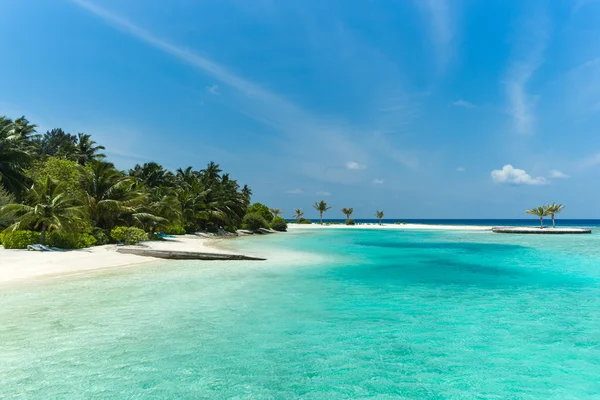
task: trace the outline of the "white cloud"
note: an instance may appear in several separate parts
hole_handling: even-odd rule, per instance
[[[594,167],[600,164],[600,153],[597,153],[587,158],[580,163],[581,167],[585,169],[589,168]]]
[[[214,95],[220,95],[219,88],[219,86],[215,84],[207,88],[208,91]]]
[[[316,192],[316,195],[321,196],[331,196],[331,193],[329,192],[323,191],[320,191]]]
[[[285,192],[288,194],[302,194],[303,192],[303,190],[299,188],[295,188],[297,189],[292,189]]]
[[[464,167],[460,167],[460,166],[456,168],[456,171],[459,172],[465,172],[466,170],[466,168]]]
[[[494,181],[498,183],[503,183],[517,185],[543,185],[549,183],[544,177],[538,177],[534,178],[529,175],[525,170],[515,168],[511,165],[507,164],[500,170],[494,170],[491,172],[491,176]]]
[[[346,167],[349,169],[354,170],[362,170],[367,168],[367,166],[354,161],[350,161],[346,163]]]
[[[533,109],[535,105],[536,97],[531,95],[527,91],[527,86],[531,77],[543,62],[543,54],[546,48],[548,37],[548,21],[544,18],[529,23],[519,37],[518,44],[513,51],[512,60],[508,69],[507,76],[504,82],[506,92],[508,100],[508,111],[512,117],[514,122],[516,131],[522,134],[529,134],[533,132],[533,127],[535,118]]]
[[[383,181],[385,180],[376,178],[371,182],[374,184],[382,184],[385,182]]]
[[[439,65],[443,66],[448,62],[452,55],[452,46],[455,35],[455,19],[449,4],[456,5],[457,2],[450,2],[446,0],[416,0],[418,5],[423,8],[427,16],[428,21],[430,25],[431,34],[435,47]]]
[[[467,101],[460,99],[453,102],[452,101],[452,105],[460,107],[469,108],[475,108],[476,106],[476,105],[468,101]]]
[[[550,178],[560,179],[569,178],[569,175],[566,174],[558,170],[551,170],[550,173]]]

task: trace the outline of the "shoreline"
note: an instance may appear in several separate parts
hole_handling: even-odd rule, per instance
[[[0,246],[0,258],[2,262],[0,268],[0,287],[14,283],[29,281],[35,279],[54,278],[115,269],[126,268],[159,262],[168,262],[168,260],[117,252],[119,246],[111,244],[82,249],[59,252],[42,252],[22,250],[8,250]],[[205,238],[193,235],[182,235],[170,240],[145,242],[140,245],[126,247],[132,248],[160,250],[187,251],[224,254],[235,254],[229,250],[218,246],[219,238]]]
[[[380,225],[375,223],[371,223],[351,225],[346,225],[342,223],[336,224],[325,224],[321,225],[317,223],[309,224],[302,224],[288,223],[288,230],[305,229],[379,229],[412,230],[451,230],[474,231],[492,231],[493,226],[467,225],[447,225],[425,224],[413,224],[409,223],[403,224],[385,224]]]

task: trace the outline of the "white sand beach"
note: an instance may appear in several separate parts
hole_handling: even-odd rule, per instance
[[[60,252],[44,252],[21,250],[7,250],[0,246],[0,284],[33,278],[63,276],[110,268],[116,268],[160,261],[165,261],[149,257],[117,253],[117,245],[105,245],[85,249]],[[183,235],[171,240],[161,241],[143,242],[144,247],[159,250],[172,250],[217,253],[231,253],[214,245],[218,240],[189,235]]]
[[[367,229],[385,229],[408,230],[414,229],[415,230],[452,230],[475,231],[490,231],[493,226],[454,225],[415,224],[384,224],[380,225],[375,223],[367,224],[346,225],[342,223],[327,225],[328,224],[321,225],[317,223],[309,224],[296,224],[292,223],[288,225],[288,229]]]

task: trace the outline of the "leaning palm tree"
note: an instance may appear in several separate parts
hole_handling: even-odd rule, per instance
[[[546,216],[550,215],[549,212],[549,206],[543,205],[545,206],[539,206],[535,208],[528,210],[525,211],[526,214],[534,215],[539,217],[540,219],[540,227],[542,228],[544,227],[543,222],[543,218]]]
[[[347,220],[349,220],[353,212],[353,208],[342,208],[341,210],[343,214],[345,214],[347,218]]]
[[[269,208],[270,212],[276,217],[281,216],[279,215],[283,214],[283,211],[277,208]]]
[[[548,206],[548,214],[551,215],[553,228],[555,228],[555,214],[559,213],[564,209],[564,205],[560,204],[553,203],[553,204]]]
[[[49,175],[43,180],[35,182],[31,188],[26,193],[25,203],[15,203],[4,206],[1,210],[2,214],[12,214],[16,216],[17,222],[12,225],[12,230],[31,229],[40,229],[41,233],[40,240],[40,244],[45,245],[46,233],[55,230],[65,230],[69,231],[76,227],[81,218],[81,208],[76,203],[75,199],[67,195],[61,184],[53,180]]]
[[[376,217],[379,221],[379,225],[382,225],[382,220],[384,216],[384,212],[382,209],[381,211],[377,210],[375,214]]]
[[[87,134],[79,133],[77,139],[76,149],[73,154],[70,154],[70,158],[77,162],[81,165],[85,165],[92,160],[97,160],[105,158],[104,154],[100,153],[100,151],[105,150],[105,146],[97,145],[95,141],[91,140],[91,135]]]
[[[295,215],[294,213],[293,218],[295,218],[297,220],[303,217],[304,215],[304,214],[300,208],[296,209],[295,210]]]
[[[323,223],[322,219],[323,213],[330,209],[331,207],[326,205],[328,204],[323,200],[319,201],[321,202],[316,202],[313,206],[320,214],[320,222],[321,226]]]

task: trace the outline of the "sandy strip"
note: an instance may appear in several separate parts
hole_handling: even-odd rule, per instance
[[[492,229],[492,226],[455,225],[414,224],[385,224],[381,225],[375,224],[359,224],[355,225],[335,224],[330,225],[310,224],[296,224],[290,223],[288,226],[288,230],[302,229],[385,229],[408,230],[414,229],[415,230],[451,230],[474,231],[488,231]]]
[[[42,252],[22,250],[7,250],[0,246],[0,284],[33,278],[62,276],[102,269],[116,268],[160,261],[164,262],[167,260],[158,260],[154,258],[118,253],[116,245],[105,245],[79,250],[60,252]],[[231,253],[214,245],[216,241],[212,239],[202,238],[192,235],[184,235],[172,240],[152,242],[145,242],[144,246],[159,250],[174,250],[216,253]]]

